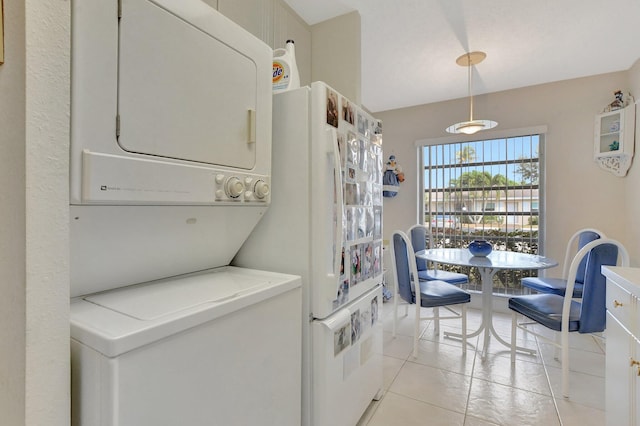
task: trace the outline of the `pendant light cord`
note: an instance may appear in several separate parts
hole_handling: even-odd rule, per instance
[[[473,103],[472,82],[472,70],[471,57],[469,53],[468,54],[468,88],[470,100],[470,117],[469,121],[472,122],[473,120]]]

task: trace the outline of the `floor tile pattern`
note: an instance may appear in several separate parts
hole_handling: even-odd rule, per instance
[[[555,358],[554,347],[544,340],[518,330],[518,345],[536,349],[536,355],[517,354],[516,364],[511,364],[509,350],[492,337],[486,356],[481,357],[481,336],[468,340],[466,357],[462,356],[461,341],[444,337],[444,331],[460,332],[461,322],[456,320],[441,321],[441,332],[436,336],[432,321],[422,321],[423,332],[417,359],[412,356],[413,309],[404,316],[404,308],[399,309],[399,320],[396,337],[392,337],[393,311],[392,303],[385,303],[383,308],[384,334],[383,372],[385,393],[381,401],[373,401],[356,426],[390,426],[443,425],[450,426],[525,425],[600,426],[605,424],[604,401],[604,373],[605,357],[603,340],[592,336],[572,333],[570,341],[570,399],[563,399],[560,393],[561,381],[561,365]],[[510,340],[511,314],[495,313],[493,319],[496,332],[506,340]],[[481,311],[468,308],[468,330],[474,331],[481,322]],[[542,329],[537,329],[543,334],[553,335]]]

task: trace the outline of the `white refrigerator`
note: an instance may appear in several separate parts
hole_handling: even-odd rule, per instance
[[[271,206],[233,261],[234,265],[296,274],[302,276],[302,370],[302,424],[306,426],[354,426],[373,399],[379,399],[382,393],[382,325],[379,317],[382,301],[382,180],[383,169],[381,123],[349,100],[322,82],[315,82],[311,86],[273,95],[273,161]]]

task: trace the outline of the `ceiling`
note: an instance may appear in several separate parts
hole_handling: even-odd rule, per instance
[[[361,103],[373,112],[449,100],[468,96],[467,69],[456,64],[456,58],[469,51],[485,51],[488,57],[475,67],[473,78],[473,94],[480,94],[629,69],[640,56],[640,0],[347,0],[284,0],[310,25],[356,10],[361,15],[362,49]]]

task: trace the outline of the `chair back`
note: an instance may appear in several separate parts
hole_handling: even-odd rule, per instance
[[[593,228],[584,228],[575,232],[568,241],[565,252],[565,256],[563,265],[563,273],[562,277],[566,279],[568,274],[571,263],[578,251],[590,242],[600,238],[606,238],[605,234],[601,231]],[[587,258],[583,258],[576,273],[576,280],[579,284],[584,282],[584,275]],[[576,240],[578,244],[577,251],[573,248],[576,244]]]
[[[427,227],[423,225],[418,224],[412,226],[409,230],[411,243],[414,253],[423,250],[427,250],[427,243],[426,245],[427,236],[429,236],[429,240],[431,240],[430,236],[430,232]],[[424,271],[428,269],[427,261],[423,259],[416,258],[417,271]]]
[[[391,247],[392,253],[394,274],[395,276],[398,293],[402,299],[411,304],[415,302],[415,289],[412,288],[412,276],[417,277],[417,270],[413,251],[409,252],[410,243],[409,239],[405,233],[401,231],[395,231],[392,235],[392,243]]]
[[[576,276],[580,263],[586,259],[583,294],[581,305],[579,327],[578,332],[585,333],[602,332],[606,327],[606,278],[602,275],[601,268],[606,265],[611,266],[617,265],[620,257],[622,266],[629,266],[629,256],[623,245],[616,240],[605,238],[599,238],[586,244],[579,250],[570,266],[564,305],[564,312],[569,312],[569,306]]]
[[[578,251],[582,248],[587,244],[600,238],[601,238],[601,234],[594,230],[583,230],[578,236]],[[585,278],[586,267],[589,257],[590,256],[585,256],[581,261],[578,267],[576,275],[576,282],[584,284]]]

